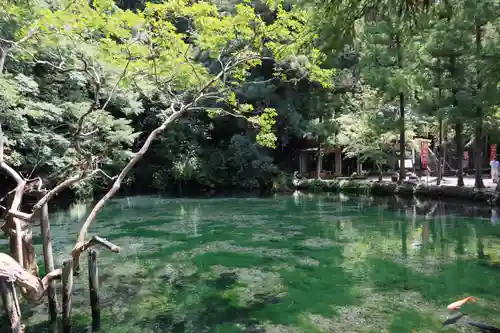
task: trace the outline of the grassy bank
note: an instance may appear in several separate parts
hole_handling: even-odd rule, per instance
[[[477,189],[469,187],[446,186],[406,183],[400,185],[390,182],[375,182],[367,180],[304,180],[296,188],[301,191],[307,192],[324,193],[335,193],[358,194],[381,196],[386,195],[388,196],[395,195],[411,197],[411,196],[424,197],[428,199],[439,199],[444,198],[468,200],[495,205],[500,205],[500,198],[494,190],[490,189]]]

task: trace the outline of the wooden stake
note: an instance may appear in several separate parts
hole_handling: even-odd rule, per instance
[[[0,290],[4,305],[5,311],[9,321],[10,329],[12,333],[22,333],[21,317],[19,305],[15,290],[14,284],[13,282],[9,282],[5,279],[0,279]]]
[[[62,283],[63,290],[62,301],[62,319],[63,333],[72,333],[72,322],[71,318],[72,302],[73,273],[73,259],[69,259],[63,262]]]
[[[45,204],[40,211],[40,215],[41,233],[43,240],[43,245],[44,265],[46,273],[54,271],[54,264],[52,244],[52,239],[50,223],[48,215],[48,206],[49,205]],[[47,294],[48,298],[49,316],[51,323],[57,323],[57,303],[56,296],[55,281],[51,280],[48,285]]]
[[[98,277],[97,256],[97,252],[94,250],[88,250],[88,268],[89,282],[90,300],[92,315],[92,331],[98,331],[100,328],[100,309],[98,289]]]

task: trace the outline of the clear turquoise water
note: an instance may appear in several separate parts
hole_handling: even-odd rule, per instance
[[[392,332],[474,332],[463,325],[443,328],[441,323],[450,315],[445,305],[467,296],[476,296],[480,301],[465,307],[471,318],[500,326],[500,269],[494,265],[500,261],[500,226],[490,219],[490,210],[480,210],[464,204],[449,205],[430,202],[408,202],[392,198],[383,200],[303,195],[294,197],[202,199],[167,199],[143,197],[117,199],[102,212],[90,232],[107,238],[122,247],[119,256],[101,249],[99,260],[102,306],[103,332],[137,333],[148,332],[260,332]],[[56,261],[60,264],[72,248],[80,223],[88,208],[82,204],[52,215]],[[83,274],[75,280],[73,312],[76,332],[86,332],[90,323],[90,312],[87,288],[86,264],[84,259]],[[28,333],[43,332],[47,316],[45,304],[35,307],[25,305],[23,314]]]

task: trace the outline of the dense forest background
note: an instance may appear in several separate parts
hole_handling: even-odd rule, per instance
[[[246,68],[236,84],[228,85],[233,103],[218,99],[201,105],[202,112],[187,112],[153,142],[148,152],[127,176],[121,189],[129,193],[184,193],[215,189],[252,189],[270,186],[298,170],[297,150],[312,146],[320,148],[342,147],[344,158],[358,157],[376,172],[390,166],[392,159],[404,159],[414,137],[433,138],[432,147],[439,159],[450,156],[460,161],[465,150],[472,151],[477,176],[476,187],[482,187],[481,174],[489,159],[487,144],[496,142],[499,133],[500,31],[500,6],[497,0],[399,1],[388,0],[372,1],[265,2],[253,1],[214,1],[215,17],[256,17],[268,30],[263,34],[267,49],[273,43],[287,46],[281,57],[275,50],[256,65]],[[38,1],[4,1],[0,15],[0,119],[6,141],[5,159],[26,178],[42,177],[47,184],[55,184],[71,174],[81,162],[71,140],[84,132],[78,120],[88,105],[99,105],[100,111],[86,118],[86,150],[103,172],[89,181],[72,184],[72,193],[88,195],[105,187],[111,175],[117,174],[131,155],[144,143],[148,134],[165,120],[165,102],[160,95],[150,95],[131,77],[116,90],[112,79],[123,69],[104,66],[108,59],[96,54],[94,40],[101,38],[101,49],[105,39],[119,40],[122,26],[109,21],[104,23],[112,33],[90,37],[92,31],[102,31],[104,25],[90,15],[71,17],[70,3]],[[210,43],[219,44],[217,38],[200,41],[194,37],[201,25],[193,25],[193,13],[185,10],[202,2],[166,1],[169,6],[164,18],[196,53],[188,60],[170,59],[169,68],[200,66],[210,71],[217,66],[217,57],[210,54]],[[151,4],[138,0],[118,0],[113,13],[147,13]],[[88,72],[68,70],[67,64],[77,64],[79,60],[103,71],[98,92]],[[194,71],[185,81],[175,87],[174,95],[189,94],[189,83],[197,75]],[[145,45],[149,44],[148,36],[130,24],[129,34]],[[60,27],[72,20],[81,21],[81,31],[69,33]],[[12,189],[14,182],[2,174],[1,183],[4,190]],[[235,104],[245,106],[245,112],[233,113]],[[464,167],[456,162],[460,185]],[[105,1],[89,3],[98,12]],[[44,20],[46,30],[34,27]],[[236,25],[218,28],[237,30]],[[162,83],[148,82],[158,88]]]

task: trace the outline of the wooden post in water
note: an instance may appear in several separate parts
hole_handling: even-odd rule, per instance
[[[44,262],[45,274],[47,274],[55,269],[54,264],[52,244],[52,239],[50,223],[48,215],[48,206],[49,205],[45,204],[40,211],[40,217],[41,233],[43,241],[43,250]],[[50,280],[47,290],[50,323],[57,323],[57,302],[56,297],[55,280]]]
[[[92,249],[88,251],[88,268],[89,282],[90,300],[92,316],[92,331],[98,331],[100,328],[100,309],[98,289],[98,279],[97,256],[97,252]]]
[[[5,279],[0,279],[0,292],[2,297],[5,310],[9,323],[11,333],[22,333],[21,316],[18,300],[16,296],[15,287],[13,282],[10,282]]]
[[[62,333],[72,333],[72,322],[71,318],[72,304],[72,298],[73,276],[73,259],[69,259],[63,262],[62,277],[62,287],[63,291],[62,298]]]

